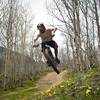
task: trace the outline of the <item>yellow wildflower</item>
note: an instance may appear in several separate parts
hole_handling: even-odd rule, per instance
[[[47,93],[51,92],[51,89],[49,89],[45,92]]]
[[[91,90],[92,90],[92,87],[89,86],[88,89]]]
[[[53,93],[54,94],[56,94],[55,90]]]
[[[86,95],[89,95],[92,91],[89,89],[86,90]]]
[[[49,92],[48,96],[52,96],[51,92],[50,94]]]
[[[60,85],[61,88],[64,88],[64,85]]]

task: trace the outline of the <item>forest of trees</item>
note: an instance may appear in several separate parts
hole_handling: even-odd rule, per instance
[[[54,23],[54,24],[51,23],[51,25],[55,25],[62,33],[62,35],[64,35],[66,39],[66,59],[68,63],[67,63],[69,67],[70,70],[75,72],[76,71],[80,71],[93,67],[99,66],[100,64],[100,19],[99,21],[100,15],[100,0],[54,0],[51,2],[47,3],[47,7],[49,15],[50,15],[56,19],[58,24]]]
[[[34,50],[33,50],[32,45],[32,38],[34,37],[31,37],[30,42],[28,38],[28,34],[30,34],[32,28],[34,17],[35,16],[29,15],[28,11],[23,4],[23,0],[0,0],[0,87],[2,87],[5,89],[12,88],[16,87],[16,84],[22,84],[25,80],[29,79],[33,79],[33,78],[38,71],[44,69],[45,69],[44,64],[45,63],[41,62],[37,63],[37,56],[38,58],[38,60],[41,60],[41,56],[40,58],[37,55],[38,49]],[[38,52],[39,56],[43,55],[40,53],[40,54]],[[32,51],[36,52],[37,53],[32,53],[34,52]],[[42,65],[42,69],[41,67]]]
[[[99,12],[100,6],[100,0],[52,0],[52,2],[47,2],[47,8],[49,15],[56,19],[58,24],[55,23],[55,27],[59,28],[58,29],[66,39],[65,43],[67,48],[63,50],[63,47],[59,53],[60,59],[61,57],[62,66],[66,67],[68,69],[72,72],[75,72],[85,70],[89,68],[95,67],[100,65],[100,19],[99,21],[100,15],[100,10]],[[42,53],[41,53],[39,48],[35,49],[32,48],[32,44],[33,36],[30,40],[26,38],[29,36],[27,35],[31,33],[32,26],[34,23],[34,16],[30,15],[29,15],[28,11],[23,5],[23,0],[0,0],[0,46],[5,48],[6,53],[5,51],[4,58],[3,71],[0,71],[0,84],[4,89],[13,87],[16,85],[17,80],[21,85],[23,78],[26,79],[30,77],[35,74],[38,70],[45,69],[44,64],[42,61]],[[49,24],[53,25],[52,23]]]

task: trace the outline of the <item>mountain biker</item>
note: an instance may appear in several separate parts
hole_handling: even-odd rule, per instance
[[[52,37],[55,35],[51,33],[54,33],[57,29],[58,28],[49,29],[45,29],[47,28],[43,25],[45,24],[40,23],[42,24],[38,24],[37,27],[38,31],[39,29],[39,33],[36,38],[35,40],[34,38],[34,42],[36,42],[40,36],[41,40],[42,38],[42,46],[41,44],[42,48],[42,51],[46,59],[45,50],[46,46],[44,45],[48,45],[53,48],[54,48],[55,58],[58,64],[60,63],[60,60],[58,58],[58,47],[57,43],[53,40],[52,41]],[[47,64],[50,65],[48,61],[47,60]],[[35,47],[34,43],[33,46],[34,47]]]

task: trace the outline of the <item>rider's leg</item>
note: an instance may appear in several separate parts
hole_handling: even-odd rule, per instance
[[[54,49],[56,59],[59,64],[60,62],[60,60],[58,58],[58,46],[59,45],[55,44]]]
[[[58,58],[58,47],[57,43],[53,40],[52,40],[47,43],[47,44],[51,46],[53,48],[54,48],[55,57],[57,62],[60,63],[60,60]]]

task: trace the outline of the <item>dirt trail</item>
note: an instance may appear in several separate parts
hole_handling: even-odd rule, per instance
[[[37,86],[37,88],[38,86],[40,90],[43,91],[44,91],[50,88],[54,87],[64,81],[64,74],[67,72],[65,71],[61,72],[58,76],[55,72],[52,72],[48,74],[38,81]]]
[[[22,92],[26,92],[34,89],[35,88],[36,88],[40,91],[44,91],[53,87],[59,84],[64,81],[64,74],[67,72],[65,71],[62,72],[58,75],[54,72],[49,73],[38,81],[36,87],[31,87],[27,89],[20,90],[15,92],[10,92],[12,93],[5,94],[1,96],[0,97],[0,98],[8,96],[17,94]],[[39,93],[38,91],[37,95]]]

